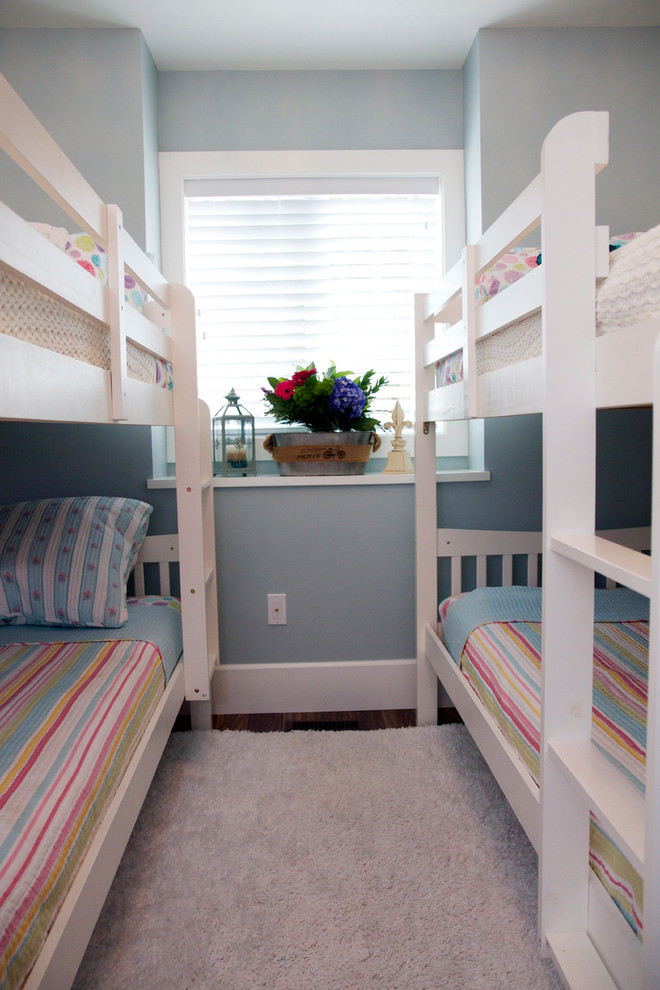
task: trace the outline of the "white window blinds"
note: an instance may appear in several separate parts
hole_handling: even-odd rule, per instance
[[[261,392],[269,376],[289,377],[297,365],[315,364],[323,372],[334,362],[339,369],[361,374],[371,368],[389,378],[390,385],[375,398],[373,414],[387,421],[397,398],[408,416],[413,416],[413,293],[426,291],[441,270],[438,181],[425,180],[427,192],[372,191],[355,193],[353,183],[343,181],[343,192],[271,192],[266,195],[246,195],[244,183],[234,185],[235,195],[225,195],[228,183],[186,182],[186,281],[196,297],[199,389],[213,414],[225,404],[224,396],[233,387],[261,427],[270,426]],[[303,186],[300,180],[283,180],[287,189]]]

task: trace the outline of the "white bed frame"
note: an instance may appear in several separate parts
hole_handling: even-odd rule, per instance
[[[657,634],[657,547],[650,556],[595,533],[595,409],[652,404],[660,386],[660,364],[656,352],[660,321],[656,319],[604,337],[595,337],[595,279],[607,271],[607,230],[595,225],[595,175],[608,161],[608,114],[579,113],[560,121],[545,139],[540,174],[477,242],[466,249],[460,264],[434,293],[416,299],[417,416],[415,458],[417,499],[418,721],[423,725],[437,720],[437,676],[454,701],[539,854],[539,938],[542,953],[551,955],[567,987],[600,990],[656,990],[660,985],[660,852],[654,839],[660,832],[660,742],[658,738]],[[512,763],[511,752],[480,709],[473,692],[466,692],[453,664],[447,660],[436,633],[437,607],[435,422],[443,419],[507,415],[543,412],[544,477],[543,550],[543,662],[540,802]],[[594,571],[647,595],[652,603],[645,799],[591,744],[591,715]],[[588,872],[589,808],[594,810],[644,879],[644,936],[643,949]],[[542,309],[543,357],[479,377],[473,374],[476,340],[537,309]],[[474,277],[541,224],[543,265],[480,309],[474,304]],[[434,361],[463,346],[465,382],[435,390]],[[660,496],[660,423],[654,419],[654,519]],[[564,360],[570,344],[572,361]]]
[[[63,422],[173,425],[175,438],[178,535],[146,539],[136,569],[136,593],[143,591],[143,561],[159,561],[161,590],[167,594],[169,562],[179,560],[184,654],[86,858],[27,984],[30,990],[65,990],[72,982],[177,713],[187,699],[194,728],[211,728],[211,676],[218,659],[218,631],[210,413],[197,396],[194,298],[185,286],[169,284],[124,229],[119,208],[105,205],[4,78],[0,74],[0,145],[73,221],[72,230],[86,230],[108,253],[108,286],[103,286],[4,204],[0,203],[0,266],[64,304],[95,319],[110,329],[111,369],[107,371],[0,333],[0,419]],[[170,391],[131,379],[127,374],[126,349],[128,341],[173,363],[174,389]],[[124,272],[130,272],[151,298],[141,313],[124,304]]]
[[[185,697],[184,656],[170,678],[163,695],[110,804],[62,906],[35,965],[26,981],[24,990],[68,990],[72,984],[146,795],[170,733]],[[152,593],[170,594],[170,564],[178,560],[179,536],[175,534],[145,538],[135,569],[136,594],[144,594],[144,563],[158,563],[159,588]]]

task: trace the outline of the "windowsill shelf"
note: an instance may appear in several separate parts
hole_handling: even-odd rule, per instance
[[[398,475],[366,474],[358,476],[319,476],[281,477],[277,475],[266,475],[254,477],[227,478],[213,477],[213,488],[253,488],[276,487],[359,486],[414,484],[415,474]],[[482,470],[456,470],[437,472],[437,482],[469,482],[490,480],[490,472]],[[147,479],[147,489],[166,489],[175,487],[176,479],[172,476]]]

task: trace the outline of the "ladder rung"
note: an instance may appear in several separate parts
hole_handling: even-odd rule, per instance
[[[617,990],[616,984],[586,932],[551,933],[546,936],[549,949],[556,966],[565,982],[573,990]]]
[[[550,755],[557,760],[560,766],[579,787],[589,800],[593,811],[599,820],[605,820],[615,833],[613,837],[624,853],[638,872],[643,872],[645,827],[644,794],[589,740],[569,740],[549,742]]]
[[[580,534],[572,536],[551,537],[549,543],[551,549],[629,588],[649,597],[651,590],[651,560],[650,556],[612,542],[594,534]]]

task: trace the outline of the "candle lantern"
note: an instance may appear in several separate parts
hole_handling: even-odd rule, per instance
[[[213,446],[214,474],[224,477],[249,476],[256,475],[254,416],[239,405],[239,397],[233,388],[226,396],[227,404],[224,408],[218,411],[213,419]]]

